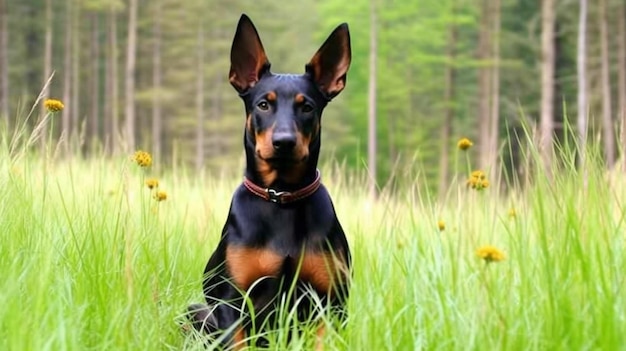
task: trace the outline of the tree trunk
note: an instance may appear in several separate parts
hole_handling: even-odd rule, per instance
[[[162,151],[163,147],[162,142],[162,104],[161,106],[162,90],[161,44],[162,36],[161,25],[162,5],[161,0],[154,0],[153,33],[153,73],[152,77],[153,81],[152,112],[152,141],[154,157],[157,160],[162,160]]]
[[[613,127],[611,103],[610,67],[610,62],[608,44],[608,37],[606,0],[599,0],[599,13],[601,54],[602,110],[603,142],[604,148],[605,161],[608,167],[612,167],[615,160],[615,137]]]
[[[9,20],[8,11],[8,5],[6,0],[0,0],[0,114],[4,120],[4,123],[7,131],[10,131],[9,104],[9,75],[8,68],[9,64],[8,51],[8,18]]]
[[[74,31],[72,26],[73,14],[73,10],[74,6],[72,1],[66,1],[65,28],[65,32],[63,78],[63,100],[68,106],[62,111],[61,120],[61,135],[64,141],[64,149],[66,156],[70,155],[68,142],[71,132],[70,119],[71,83],[72,61],[72,48]]]
[[[540,119],[539,144],[543,165],[550,176],[552,165],[552,151],[554,128],[554,109],[553,100],[554,94],[555,46],[554,39],[555,17],[554,0],[542,0],[542,24],[541,47],[541,102]]]
[[[491,81],[490,77],[491,69],[487,66],[487,61],[491,59],[490,33],[490,12],[489,0],[482,0],[480,26],[477,58],[481,64],[478,77],[478,119],[479,133],[478,140],[479,158],[478,163],[480,169],[487,169],[491,166],[489,163],[491,151],[490,149],[491,145],[490,137],[491,125],[490,97],[491,99]]]
[[[619,110],[619,115],[621,118],[621,137],[622,159],[624,170],[626,170],[626,3],[622,2],[621,6],[618,6],[618,32],[616,36],[618,40],[618,88]]]
[[[100,112],[100,65],[100,50],[99,39],[100,35],[99,22],[99,14],[96,12],[92,13],[93,21],[91,49],[92,57],[92,84],[91,91],[92,95],[91,100],[90,137],[91,142],[89,146],[92,152],[94,151],[99,139],[100,129]]]
[[[80,36],[81,30],[80,26],[81,18],[81,12],[80,3],[73,4],[74,10],[71,18],[73,35],[72,36],[72,78],[71,76],[72,83],[70,105],[71,103],[71,110],[70,114],[71,118],[70,127],[70,133],[69,138],[70,142],[76,142],[75,147],[79,146],[81,129],[79,108],[80,108],[81,88],[80,74],[81,70],[80,53],[81,49]]]
[[[109,11],[108,22],[108,32],[109,74],[106,75],[110,78],[109,85],[109,99],[106,100],[108,105],[110,105],[109,127],[108,140],[111,144],[111,150],[113,154],[118,154],[120,150],[119,142],[120,144],[119,135],[120,131],[119,124],[119,85],[118,81],[119,77],[118,66],[117,22],[117,18],[113,2]]]
[[[587,122],[588,111],[587,104],[587,92],[586,88],[587,84],[586,69],[586,54],[587,22],[588,4],[587,0],[580,0],[579,7],[578,43],[577,52],[577,81],[578,87],[577,105],[578,111],[577,120],[577,124],[579,151],[579,161],[581,166],[584,167],[585,163],[586,144]]]
[[[129,0],[129,17],[127,43],[127,52],[125,74],[125,131],[124,135],[126,144],[129,150],[135,150],[135,74],[137,39],[137,22],[138,0]]]
[[[452,18],[448,28],[447,49],[447,63],[444,74],[444,107],[445,105],[444,120],[441,129],[440,135],[441,139],[441,146],[439,170],[439,196],[443,198],[448,188],[449,168],[450,140],[452,132],[452,126],[455,114],[454,97],[455,97],[456,55],[456,47],[458,35],[458,30],[456,22],[456,17],[457,7],[456,1],[453,0],[452,9]]]
[[[210,113],[208,116],[211,125],[218,123],[224,112],[222,108],[223,103],[222,101],[224,85],[223,75],[218,71],[211,72],[210,88]],[[221,144],[220,133],[213,132],[209,129],[207,129],[205,144],[209,146],[208,151],[209,157],[214,156],[221,151]],[[224,32],[218,28],[214,28],[209,42],[216,42],[224,39]],[[209,52],[208,62],[212,62],[220,55],[220,51],[213,45],[209,45],[207,48],[209,49],[208,54]]]
[[[492,14],[493,30],[491,36],[493,53],[492,60],[493,62],[491,74],[491,95],[490,128],[490,146],[489,161],[488,165],[490,170],[491,178],[495,181],[498,168],[498,151],[499,129],[500,95],[500,44],[501,22],[501,0],[493,0]]]
[[[43,84],[46,84],[50,78],[52,71],[52,55],[53,25],[53,21],[52,0],[46,0],[45,6],[46,16],[45,38],[44,63]],[[50,92],[49,85],[44,87],[41,104],[41,111],[40,122],[46,114],[46,109],[43,102],[50,97]],[[47,128],[44,128],[40,137],[42,149],[44,148],[47,142],[48,133]]]
[[[41,57],[41,48],[43,45],[42,40],[41,29],[37,26],[22,26],[15,28],[16,32],[14,36],[22,40],[24,47],[24,55],[20,59],[29,58],[37,58]],[[38,69],[23,69],[21,79],[25,83],[16,95],[23,96],[30,98],[33,94],[37,94],[41,92],[41,87],[42,72]],[[16,18],[40,18],[38,7],[34,6],[30,6],[23,1],[19,1],[20,7],[16,9]],[[31,130],[36,127],[38,120],[38,112],[32,111],[34,118],[30,119],[26,122]],[[20,31],[25,32],[22,36],[19,35]],[[19,3],[16,1],[12,1],[13,4]],[[40,96],[35,95],[36,99]],[[40,67],[37,63],[36,67]]]
[[[204,114],[205,116],[204,107],[204,29],[201,22],[198,29],[197,48],[197,65],[196,97],[196,115],[197,119],[196,128],[196,157],[195,162],[196,170],[199,171],[203,168],[204,162],[205,129],[204,124]]]
[[[370,31],[369,46],[368,101],[368,156],[369,178],[369,194],[371,199],[374,200],[377,198],[377,160],[376,156],[377,148],[377,130],[376,105],[377,99],[376,95],[377,79],[377,35],[376,0],[370,0]]]

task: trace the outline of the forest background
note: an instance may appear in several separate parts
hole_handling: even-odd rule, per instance
[[[351,29],[353,60],[346,89],[324,114],[324,160],[335,160],[349,171],[368,171],[372,195],[383,186],[401,189],[402,179],[418,165],[428,189],[444,191],[454,175],[452,151],[460,138],[468,137],[478,150],[470,155],[476,167],[494,172],[503,170],[506,176],[528,174],[529,165],[522,161],[526,138],[520,136],[522,130],[537,141],[547,166],[551,166],[552,142],[562,146],[569,137],[600,144],[607,168],[619,161],[626,136],[621,132],[626,116],[626,2],[619,0],[449,0],[429,1],[337,0],[277,2],[273,1],[159,0],[0,0],[0,121],[9,136],[39,97],[61,99],[67,106],[41,136],[42,146],[51,136],[67,157],[87,157],[95,153],[113,155],[143,149],[152,153],[158,166],[182,164],[209,172],[241,172],[242,156],[241,136],[244,120],[243,107],[228,82],[229,50],[237,21],[242,12],[249,14],[257,26],[275,72],[300,72],[329,32],[341,22],[348,22]],[[42,105],[40,114],[26,123],[33,128],[46,113]]]

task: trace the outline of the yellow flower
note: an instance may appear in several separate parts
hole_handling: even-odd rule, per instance
[[[508,216],[513,219],[516,218],[516,212],[515,208],[510,208],[508,212]]]
[[[167,198],[167,193],[164,191],[157,191],[154,196],[155,200],[160,201],[158,202],[165,201]]]
[[[495,247],[490,245],[486,245],[481,247],[476,250],[476,255],[487,263],[493,262],[497,262],[501,261],[505,259],[505,255],[502,251]]]
[[[133,160],[141,167],[150,167],[152,164],[152,158],[150,154],[144,151],[140,150],[139,150],[137,151],[136,151],[133,157]]]
[[[58,112],[64,109],[64,105],[60,100],[52,99],[48,99],[44,101],[44,106],[49,112],[53,113]]]
[[[159,187],[159,181],[155,178],[150,178],[145,181],[146,186],[150,189],[157,188]]]
[[[438,228],[440,231],[444,231],[445,229],[445,222],[443,220],[439,220],[437,224]]]
[[[468,138],[463,138],[458,141],[457,145],[460,150],[466,150],[470,148],[473,144]]]
[[[481,170],[477,170],[472,172],[471,171],[470,177],[466,182],[467,186],[473,188],[471,189],[481,190],[486,188],[489,187],[490,183],[486,178],[486,174],[482,171]]]
[[[481,170],[476,170],[472,172],[471,172],[470,176],[477,179],[482,180],[486,179],[486,174]]]

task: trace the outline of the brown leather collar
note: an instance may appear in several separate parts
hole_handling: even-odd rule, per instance
[[[321,184],[321,175],[319,170],[316,170],[316,176],[313,182],[305,187],[292,192],[284,191],[276,191],[275,189],[262,187],[255,184],[246,177],[244,177],[243,184],[250,192],[270,202],[283,204],[297,201],[305,198],[315,193],[319,188]]]

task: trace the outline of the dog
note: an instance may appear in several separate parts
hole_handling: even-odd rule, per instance
[[[249,17],[243,14],[238,23],[231,50],[230,82],[244,102],[246,117],[243,137],[246,163],[243,182],[235,191],[219,243],[206,265],[203,289],[207,305],[190,305],[188,315],[195,329],[203,333],[217,336],[223,347],[239,349],[247,345],[246,338],[262,328],[273,325],[279,305],[297,310],[298,321],[310,322],[320,302],[344,320],[351,267],[351,255],[347,240],[336,214],[328,191],[321,183],[317,167],[321,141],[321,116],[326,105],[344,89],[351,60],[349,26],[344,22],[334,30],[305,67],[305,74],[275,74],[270,71],[270,64],[257,31]],[[324,333],[324,326],[318,320],[317,325],[318,348]]]

